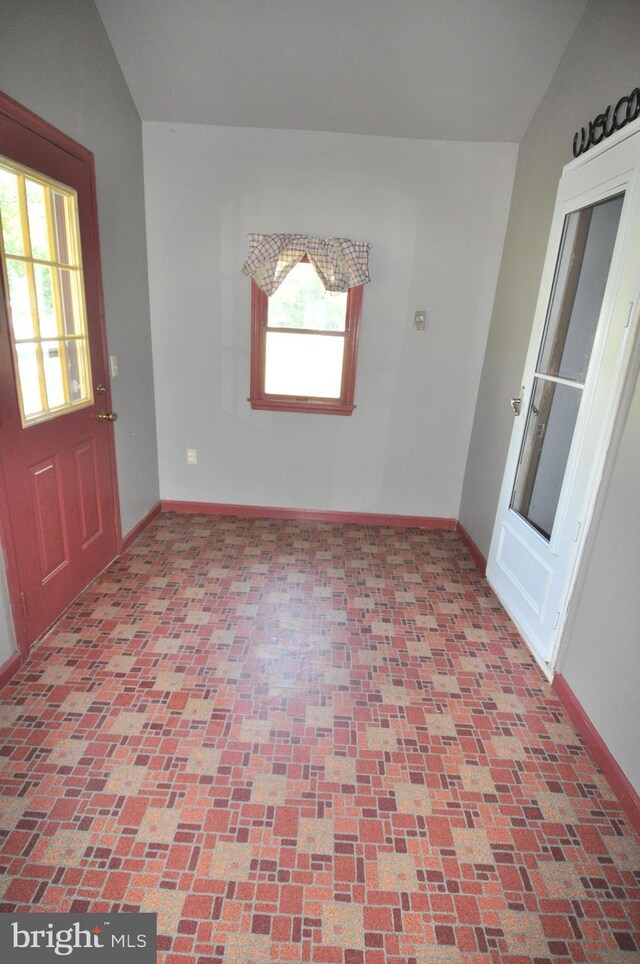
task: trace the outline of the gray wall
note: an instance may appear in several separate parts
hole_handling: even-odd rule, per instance
[[[118,356],[119,375],[112,380],[113,402],[120,419],[115,425],[117,462],[123,533],[127,533],[159,499],[146,249],[141,123],[95,5],[87,0],[0,0],[0,89],[93,151],[95,156],[108,344],[110,352]],[[7,655],[5,595],[0,591],[0,663]]]
[[[610,461],[603,483],[597,513],[593,521],[587,550],[576,588],[557,669],[565,678],[587,711],[594,725],[636,790],[640,792],[640,568],[640,383],[637,378],[638,361],[630,383]]]
[[[162,499],[457,518],[476,395],[501,257],[517,154],[516,145],[412,140],[398,138],[144,122],[144,143],[151,306],[161,493]],[[254,231],[298,231],[319,236],[351,236],[371,242],[371,283],[365,285],[353,415],[346,418],[251,410],[248,402],[250,362],[250,281],[239,271],[247,252],[247,233]],[[427,331],[413,331],[413,312],[421,308],[428,312]],[[186,447],[198,450],[198,465],[186,465]]]
[[[570,160],[573,133],[601,110],[640,83],[640,19],[637,0],[592,0],[579,24],[540,107],[521,144],[504,253],[485,358],[465,476],[460,519],[486,556],[488,551],[513,420],[508,401],[518,390],[528,344],[557,186],[563,165]],[[637,585],[640,572],[638,526],[640,479],[637,438],[640,424],[640,397],[637,390],[621,420],[618,445],[612,449],[606,482],[601,488],[596,516],[588,537],[583,565],[563,643],[558,667],[629,778],[640,789],[638,741],[629,735],[640,732],[637,692],[640,688],[638,651],[639,599]]]

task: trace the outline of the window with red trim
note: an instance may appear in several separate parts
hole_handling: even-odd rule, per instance
[[[363,286],[351,287],[347,292],[335,294],[326,292],[313,266],[306,257],[293,267],[276,292],[270,297],[252,280],[252,344],[250,401],[252,408],[259,409],[349,415],[353,413],[358,338]]]

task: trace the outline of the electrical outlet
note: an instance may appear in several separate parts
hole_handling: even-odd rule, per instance
[[[424,331],[426,327],[426,311],[421,310],[414,313],[413,328],[415,330]]]
[[[197,457],[197,450],[192,448],[186,448],[186,458],[187,464],[192,465],[196,465],[198,460]]]

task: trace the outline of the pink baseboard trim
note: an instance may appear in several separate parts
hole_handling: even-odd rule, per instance
[[[162,512],[170,512],[263,518],[323,521],[378,526],[386,526],[456,530],[457,519],[450,518],[394,515],[338,511],[309,510],[273,507],[196,502],[169,500],[162,500],[161,505]]]
[[[552,687],[561,701],[591,753],[603,772],[638,835],[640,836],[640,797],[614,758],[571,688],[562,675],[556,673],[553,679]]]
[[[457,532],[469,551],[476,564],[483,574],[486,572],[487,560],[475,542],[458,519],[456,527]]]
[[[15,652],[0,668],[0,691],[4,688],[18,671],[23,663],[23,657],[19,652]]]
[[[136,525],[130,531],[122,540],[122,552],[128,549],[135,540],[161,511],[161,503],[157,502]]]

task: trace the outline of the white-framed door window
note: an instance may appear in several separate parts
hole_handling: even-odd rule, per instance
[[[600,482],[637,323],[640,276],[640,125],[635,123],[566,167],[560,181],[519,400],[514,400],[515,419],[487,566],[487,577],[543,669],[551,676],[586,531]]]

